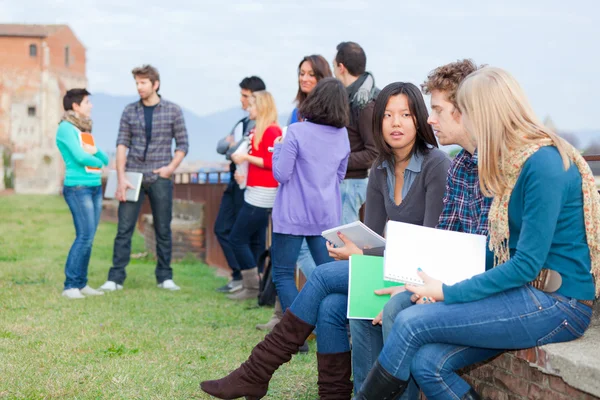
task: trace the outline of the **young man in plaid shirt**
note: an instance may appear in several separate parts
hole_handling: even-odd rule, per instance
[[[126,106],[122,114],[117,142],[117,165],[118,185],[115,197],[120,201],[118,213],[118,231],[114,243],[112,266],[108,274],[108,280],[99,290],[113,291],[122,289],[126,274],[125,269],[130,260],[131,240],[145,195],[148,195],[152,211],[156,240],[157,267],[155,271],[158,287],[169,290],[180,290],[173,280],[173,272],[171,266],[172,238],[170,225],[172,217],[173,189],[172,175],[184,158],[188,150],[188,136],[181,107],[159,96],[160,78],[157,69],[148,64],[132,70],[140,100]],[[143,182],[138,202],[127,202],[125,194],[128,188],[134,188],[125,176],[125,171],[143,173]],[[176,145],[174,157],[171,150],[173,139]]]

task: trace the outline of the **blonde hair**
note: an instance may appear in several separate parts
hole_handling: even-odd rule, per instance
[[[270,125],[278,125],[277,120],[277,111],[273,97],[269,92],[262,90],[264,91],[258,91],[253,93],[254,101],[254,107],[256,107],[256,123],[254,137],[254,146],[257,150],[265,131]]]
[[[507,158],[511,151],[543,139],[551,139],[559,152],[566,170],[570,165],[566,142],[555,133],[545,127],[535,114],[524,92],[516,80],[507,72],[499,68],[485,67],[470,74],[460,85],[457,96],[458,107],[466,121],[466,128],[477,140],[479,177],[482,193],[486,196],[493,196],[503,193],[508,184],[502,172]]]

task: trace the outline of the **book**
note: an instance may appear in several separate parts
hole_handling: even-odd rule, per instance
[[[384,265],[384,259],[381,257],[358,255],[352,255],[350,259],[347,318],[352,319],[373,319],[380,313],[387,302],[390,299],[390,295],[378,295],[373,292],[379,289],[396,286],[403,286],[403,284],[385,280],[383,275]]]
[[[143,174],[136,172],[126,172],[125,175],[127,179],[134,187],[134,189],[128,189],[126,193],[126,201],[136,202],[138,201],[142,183],[143,179]],[[104,197],[110,199],[115,199],[115,196],[118,184],[118,178],[116,169],[109,172],[105,190]]]
[[[345,236],[361,249],[382,247],[386,245],[386,240],[365,225],[361,221],[356,221],[351,223],[327,230],[322,232],[322,236],[337,247],[343,247],[344,245],[340,238],[338,237],[337,232],[341,232]]]
[[[485,272],[486,256],[486,236],[438,229],[394,221],[389,221],[387,228],[387,241],[385,251],[384,278],[391,281],[420,285],[424,284],[417,274],[417,269],[420,268],[431,277],[439,280],[448,285],[452,285],[481,273]]]
[[[247,179],[249,164],[246,160],[242,163],[236,165],[236,173],[237,173],[245,177],[243,182],[239,184],[240,189],[245,189],[247,184]],[[240,142],[236,149],[232,154],[248,154],[249,151],[250,141],[248,137],[244,137]]]
[[[80,139],[80,143],[83,147],[83,144],[87,144],[91,146],[95,146],[95,141],[92,134],[87,132],[80,132],[79,139]],[[101,168],[86,166],[85,168],[86,172],[90,173],[101,174],[102,170]]]

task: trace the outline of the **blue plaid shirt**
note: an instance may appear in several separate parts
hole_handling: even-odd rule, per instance
[[[126,165],[126,171],[143,173],[145,183],[155,182],[158,177],[153,171],[169,164],[173,160],[172,143],[174,138],[176,146],[175,151],[181,151],[187,154],[188,150],[188,136],[182,111],[178,105],[161,98],[153,113],[151,138],[146,152],[146,142],[144,109],[141,101],[134,102],[126,106],[121,117],[117,145],[125,145],[129,150]]]
[[[481,193],[478,176],[477,152],[472,155],[463,149],[452,162],[449,170],[443,202],[444,206],[437,228],[461,232],[488,235],[488,213],[493,198],[485,197]]]

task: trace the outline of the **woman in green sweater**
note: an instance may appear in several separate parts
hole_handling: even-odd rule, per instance
[[[80,299],[88,295],[102,295],[104,292],[96,291],[87,285],[87,274],[93,241],[100,217],[102,205],[101,175],[99,169],[108,164],[108,158],[106,154],[94,146],[82,143],[81,133],[91,133],[92,123],[90,117],[92,105],[89,99],[90,93],[85,89],[71,89],[65,95],[63,101],[65,113],[59,125],[56,138],[56,142],[65,163],[65,176],[63,194],[72,214],[76,233],[76,237],[67,257],[65,268],[66,279],[64,285],[63,296],[72,299]]]
[[[407,285],[407,289],[428,302],[399,312],[382,351],[355,399],[398,399],[404,391],[410,376],[414,378],[430,400],[447,399],[480,399],[479,395],[456,373],[428,360],[423,354],[435,351],[436,346],[451,344],[474,349],[520,349],[574,340],[583,335],[590,323],[593,300],[599,291],[591,273],[600,274],[600,200],[591,170],[576,149],[545,127],[535,115],[523,91],[513,77],[501,69],[488,67],[472,73],[461,84],[457,98],[466,130],[478,144],[480,184],[483,194],[494,198],[489,213],[489,246],[496,259],[486,272],[450,286],[419,272],[426,285],[420,287]],[[532,283],[543,269],[551,269],[559,273],[563,281],[559,289],[551,293],[540,291]],[[438,373],[442,379],[429,379]]]

